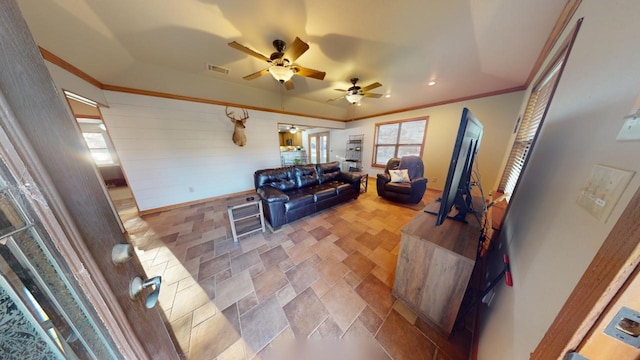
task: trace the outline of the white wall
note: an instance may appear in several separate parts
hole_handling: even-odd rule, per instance
[[[373,141],[376,123],[416,118],[428,116],[423,162],[425,167],[425,176],[428,180],[427,188],[442,190],[444,186],[454,144],[462,113],[462,108],[467,107],[483,123],[484,133],[477,159],[484,191],[488,192],[496,189],[497,183],[502,173],[502,161],[515,125],[523,95],[523,91],[471,100],[438,106],[397,114],[356,121],[347,123],[347,129],[343,131],[331,131],[332,157],[345,155],[348,135],[364,134],[363,161],[364,172],[372,176],[384,170],[372,167]]]
[[[345,125],[341,122],[318,120],[250,110],[245,131],[248,143],[243,147],[236,146],[231,139],[234,129],[222,106],[107,91],[105,91],[109,107],[102,109],[103,118],[120,159],[122,167],[139,207],[143,211],[249,190],[253,188],[253,174],[257,169],[280,167],[279,140],[277,126],[278,122],[338,127]]]
[[[63,88],[98,102],[106,125],[130,187],[141,211],[150,210],[253,189],[253,174],[255,170],[280,166],[278,123],[284,123],[338,129],[346,127],[344,122],[326,120],[250,110],[246,130],[247,146],[237,147],[232,141],[233,126],[226,116],[224,107],[215,105],[108,91],[104,91],[49,62],[45,62],[64,102]]]
[[[640,2],[632,0],[615,1],[583,0],[569,28],[582,16],[584,21],[554,97],[548,114],[520,186],[513,198],[501,235],[501,251],[510,255],[514,286],[509,289],[501,283],[493,303],[487,310],[480,334],[479,359],[527,359],[534,350],[632,196],[640,185],[640,177],[636,174],[606,223],[602,223],[575,204],[579,193],[594,164],[602,164],[640,172],[640,142],[617,142],[615,138],[640,91],[640,76],[637,17],[640,12]]]

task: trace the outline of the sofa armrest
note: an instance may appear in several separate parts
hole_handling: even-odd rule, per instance
[[[416,186],[414,184],[418,185],[419,184],[424,183],[426,185],[428,181],[426,178],[422,177],[418,177],[411,180],[411,182],[412,186]]]
[[[257,189],[258,194],[262,199],[268,203],[277,202],[286,202],[290,199],[284,192],[271,186],[262,186]]]
[[[411,196],[414,200],[415,202],[419,202],[426,190],[428,180],[427,179],[423,177],[418,177],[420,178],[414,178],[411,182]]]
[[[390,182],[390,175],[385,173],[378,173],[377,176],[376,183],[376,187],[377,193],[379,196],[383,196],[385,192],[384,188],[386,183]]]
[[[361,180],[362,175],[361,173],[353,172],[340,172],[338,176],[338,180],[344,181],[347,182],[357,182]]]

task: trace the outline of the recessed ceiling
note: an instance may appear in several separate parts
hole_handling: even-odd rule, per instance
[[[44,1],[17,0],[38,45],[106,85],[167,93],[225,102],[237,105],[342,120],[358,118],[519,87],[525,83],[566,2],[553,0],[460,0],[456,1],[410,0],[292,1],[284,3],[254,0],[226,1],[89,0],[85,1],[68,0]],[[268,64],[228,46],[233,40],[269,57],[274,50],[272,41],[279,38],[290,44],[297,36],[311,46],[295,63],[302,66],[326,72],[324,80],[294,76],[295,89],[287,90],[268,74],[253,80],[243,80],[244,76],[266,68]],[[375,82],[383,84],[374,91],[391,97],[364,98],[357,107],[345,101],[327,101],[341,95],[335,89],[348,89],[352,77],[358,77],[362,86]],[[229,71],[210,71],[209,64]]]

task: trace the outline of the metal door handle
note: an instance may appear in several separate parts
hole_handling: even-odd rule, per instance
[[[131,280],[129,292],[131,299],[136,299],[141,291],[145,288],[152,286],[155,288],[148,296],[145,301],[145,306],[149,309],[153,308],[156,304],[158,300],[161,283],[161,276],[157,276],[144,281],[140,277],[136,277]]]

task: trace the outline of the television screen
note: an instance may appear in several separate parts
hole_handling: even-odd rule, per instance
[[[480,145],[483,132],[483,126],[468,108],[464,108],[462,114],[453,150],[447,177],[444,188],[436,221],[436,226],[440,225],[444,222],[446,218],[452,218],[459,221],[466,222],[466,217],[467,213],[473,212],[471,198],[472,176],[474,160]],[[450,215],[454,207],[455,207],[458,213]]]

